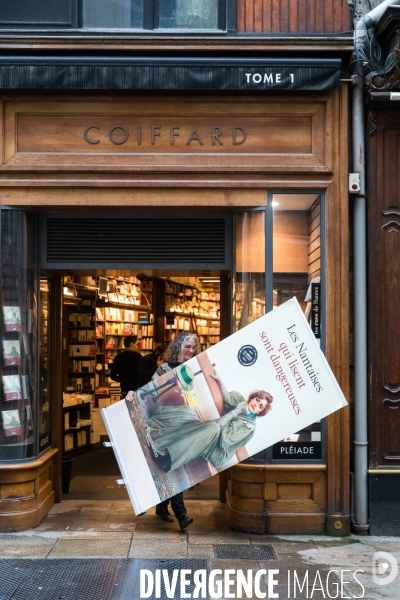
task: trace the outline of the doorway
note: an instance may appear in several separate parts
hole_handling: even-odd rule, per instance
[[[63,358],[55,369],[59,368],[57,396],[69,401],[68,394],[92,395],[92,409],[62,406],[55,423],[57,446],[74,459],[83,481],[90,466],[88,457],[95,444],[101,444],[105,431],[98,433],[102,424],[100,408],[120,399],[121,391],[108,380],[113,357],[122,351],[121,342],[128,334],[139,335],[139,352],[147,355],[159,344],[170,341],[178,330],[194,331],[199,336],[201,349],[205,349],[296,295],[306,313],[310,306],[308,295],[313,288],[321,290],[319,337],[324,341],[324,217],[322,195],[315,192],[268,192],[268,206],[223,213],[211,210],[188,213],[161,210],[157,212],[45,213],[42,218],[41,265],[59,280],[59,296],[63,297],[62,328],[58,343]],[[321,463],[324,458],[324,423],[317,423],[306,432],[295,432],[284,444],[312,442],[316,447],[318,458],[311,461]],[[111,451],[100,447],[99,462],[109,480],[106,486],[100,479],[96,488],[85,493],[120,494],[121,490],[115,485],[116,469],[105,458],[105,452]],[[291,462],[292,457],[280,456],[273,448],[251,458],[252,462],[266,464]],[[211,493],[224,500],[227,483],[227,472],[224,473]],[[94,353],[77,357],[71,345]]]
[[[58,274],[62,281],[62,356],[57,367],[60,372],[62,403],[61,444],[64,471],[66,462],[72,466],[69,484],[65,480],[68,476],[64,472],[64,499],[129,499],[124,488],[115,483],[121,476],[112,449],[102,445],[109,440],[101,415],[101,409],[123,399],[125,395],[113,371],[116,356],[137,354],[140,376],[136,386],[145,385],[139,354],[150,364],[153,354],[161,347],[165,348],[180,332],[191,332],[197,335],[199,342],[199,351],[204,351],[228,335],[231,318],[229,307],[230,288],[230,272],[213,269],[200,271],[190,270],[70,270]],[[220,489],[219,476],[192,487],[184,494],[189,498],[214,500],[224,496],[225,491]],[[127,352],[126,340],[135,340],[134,353]]]

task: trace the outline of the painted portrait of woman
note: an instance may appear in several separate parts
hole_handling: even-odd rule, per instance
[[[197,411],[189,405],[173,406],[159,406],[153,415],[148,419],[147,440],[152,453],[153,459],[164,472],[168,472],[181,466],[198,457],[202,457],[211,463],[216,468],[222,467],[234,454],[238,449],[246,445],[253,437],[258,419],[267,415],[271,409],[273,398],[269,393],[263,390],[255,390],[245,399],[241,393],[237,391],[228,392],[217,374],[213,376],[220,388],[224,403],[224,414],[216,420],[202,421]]]

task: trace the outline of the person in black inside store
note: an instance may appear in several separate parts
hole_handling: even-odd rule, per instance
[[[150,353],[147,354],[140,359],[138,367],[138,388],[142,387],[151,381],[152,377],[156,371],[164,362],[164,354],[168,347],[167,343],[158,346]]]
[[[129,391],[135,391],[138,387],[138,368],[139,362],[142,356],[138,351],[137,336],[128,336],[124,338],[124,344],[125,350],[115,356],[113,363],[111,367],[110,378],[115,381],[120,383],[122,396],[125,397]]]
[[[178,334],[170,343],[164,354],[165,362],[157,370],[152,379],[155,379],[190,359],[198,353],[200,346],[199,341],[196,335],[186,331]],[[169,512],[168,507],[169,501],[171,501],[171,507],[179,523],[181,529],[184,529],[193,523],[193,519],[187,515],[182,491],[171,498],[156,505],[156,514],[161,517],[163,521],[172,522],[173,518]]]

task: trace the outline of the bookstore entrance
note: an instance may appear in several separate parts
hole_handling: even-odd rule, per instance
[[[112,448],[102,445],[109,440],[100,411],[125,397],[127,389],[136,389],[148,383],[162,364],[168,364],[166,353],[178,334],[195,333],[198,353],[219,342],[221,335],[221,307],[226,312],[226,290],[230,278],[225,271],[215,270],[192,271],[168,270],[125,270],[90,271],[72,270],[63,273],[63,300],[62,333],[63,345],[62,368],[62,485],[63,499],[129,499],[126,490],[115,483],[122,479]],[[220,499],[219,477],[201,484],[185,493],[191,498]],[[178,399],[185,403],[192,402],[192,396],[183,390]],[[225,336],[228,323],[223,314],[222,326]],[[221,284],[223,289],[221,302]]]
[[[121,493],[114,481],[121,478],[112,451],[101,446],[108,440],[100,409],[123,399],[125,395],[115,366],[133,342],[137,359],[135,389],[149,381],[168,346],[180,332],[191,332],[197,335],[200,353],[295,295],[302,306],[318,340],[325,344],[324,276],[325,251],[324,204],[322,193],[298,193],[270,193],[267,206],[259,209],[202,215],[165,215],[154,217],[132,213],[101,216],[46,213],[41,216],[41,228],[44,233],[41,251],[42,268],[40,283],[43,310],[40,323],[41,337],[49,346],[42,345],[42,361],[52,373],[58,389],[53,388],[52,396],[62,397],[62,405],[55,405],[57,446],[62,452],[62,486],[63,498],[120,497]],[[246,460],[250,465],[289,464],[299,460],[315,466],[325,462],[325,422],[316,422],[300,432],[296,432],[272,448]],[[189,491],[189,497],[215,497],[225,501],[228,482],[225,473],[209,482]],[[60,291],[62,299],[60,336],[51,330],[51,286],[55,286],[52,303],[60,304]],[[61,359],[51,362],[51,344],[61,349]],[[88,235],[93,241],[94,249],[86,248],[82,242]],[[140,356],[145,357],[147,377],[143,378]],[[117,262],[117,268],[98,268],[113,261]],[[148,250],[150,235],[153,240],[153,248]],[[102,240],[102,247],[96,248],[96,240]],[[172,268],[157,268],[163,264],[170,264]],[[71,246],[71,234],[77,243]],[[154,371],[148,372],[150,360]]]
[[[0,400],[0,531],[20,530],[38,525],[54,503],[62,499],[62,459],[84,462],[91,473],[88,456],[105,436],[99,413],[102,407],[115,402],[124,392],[111,377],[113,363],[123,351],[123,340],[130,335],[137,336],[137,351],[144,357],[182,331],[194,331],[203,350],[296,295],[345,394],[349,391],[349,279],[347,167],[347,90],[337,79],[336,86],[306,89],[180,90],[64,92],[10,92],[4,102],[5,163],[0,210],[1,222],[2,386]],[[324,533],[341,536],[349,533],[349,417],[346,408],[301,431],[295,431],[277,445],[230,468],[221,490],[231,528],[238,530],[273,534]],[[72,477],[69,494],[75,493]]]

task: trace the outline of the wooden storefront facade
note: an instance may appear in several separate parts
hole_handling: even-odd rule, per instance
[[[13,210],[41,212],[57,211],[105,213],[119,209],[130,213],[162,210],[193,211],[204,215],[216,210],[231,212],[267,206],[269,192],[289,193],[316,192],[325,198],[325,333],[327,358],[344,393],[349,398],[349,321],[348,160],[348,83],[344,82],[336,89],[286,90],[189,90],[33,89],[1,89],[0,107],[3,141],[0,150],[0,206]],[[326,418],[325,459],[318,464],[245,464],[231,468],[225,501],[231,526],[238,530],[272,534],[309,533],[343,536],[350,532],[349,450],[349,409],[344,409]],[[237,1],[237,27],[244,37],[206,39],[108,39],[102,42],[104,50],[159,51],[190,52],[202,57],[210,48],[219,57],[238,52],[251,62],[251,53],[281,51],[288,62],[295,55],[313,59],[315,51],[342,59],[344,75],[353,39],[338,35],[350,28],[346,3],[329,2],[325,3],[324,24],[319,23],[315,2],[279,3],[279,25],[272,2]],[[60,412],[53,397],[52,446],[23,471],[20,463],[0,465],[0,531],[22,530],[39,524],[54,500],[61,497],[61,431]],[[288,24],[302,33],[301,11],[306,8],[314,17],[313,32],[338,33],[337,39],[321,36],[318,46],[313,36],[295,42],[253,37],[245,33],[263,33],[287,31]],[[94,51],[101,43],[95,37],[72,41],[49,35],[38,44],[43,53],[57,48],[66,54],[73,47],[81,52]],[[23,49],[32,43],[31,33],[18,41],[3,33],[2,46]],[[55,348],[62,342],[55,336]]]

